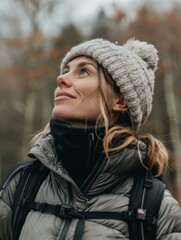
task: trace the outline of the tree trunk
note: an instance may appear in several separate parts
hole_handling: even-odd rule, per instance
[[[172,142],[173,152],[174,150],[175,170],[174,168],[175,174],[175,187],[174,194],[176,198],[180,203],[181,201],[181,139],[180,135],[179,116],[179,112],[177,106],[177,101],[176,96],[174,90],[174,78],[173,73],[171,70],[167,72],[165,69],[164,85],[166,105],[167,108],[168,118],[170,122],[170,134]],[[169,64],[170,67],[171,65],[171,61],[168,57],[166,60]]]
[[[36,95],[37,83],[38,82],[34,81],[29,84],[28,89],[26,96],[24,111],[24,121],[23,138],[23,146],[25,146],[29,138],[33,133],[34,126],[33,128],[34,119],[36,104]],[[25,154],[24,149],[22,149],[22,157]]]

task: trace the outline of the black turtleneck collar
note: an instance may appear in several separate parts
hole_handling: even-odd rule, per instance
[[[64,167],[68,172],[75,182],[80,188],[85,181],[90,175],[93,170],[96,166],[100,166],[105,156],[103,152],[103,144],[102,140],[105,134],[105,127],[91,128],[80,128],[74,127],[63,122],[57,120],[51,119],[50,122],[50,126],[51,132],[55,140],[55,142],[59,159]]]

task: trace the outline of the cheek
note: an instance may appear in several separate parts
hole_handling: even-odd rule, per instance
[[[85,94],[83,100],[84,105],[88,106],[87,107],[88,110],[90,107],[97,107],[99,104],[99,100],[98,93],[97,89],[93,89],[90,91],[85,92]]]
[[[93,114],[94,116],[95,114],[98,115],[100,114],[100,102],[99,95],[97,90],[95,90],[93,91],[90,93],[89,92],[89,97],[88,95],[86,99],[85,97],[84,104],[85,110],[88,114],[89,115]]]
[[[91,84],[90,86],[85,86],[87,87],[83,88],[80,90],[82,95],[86,98],[89,98],[94,97],[98,95],[98,84],[93,84],[95,85]]]

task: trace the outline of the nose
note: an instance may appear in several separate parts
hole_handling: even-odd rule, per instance
[[[57,78],[57,85],[59,88],[66,87],[71,87],[72,86],[72,82],[71,81],[67,75],[68,74],[62,74],[64,75],[59,75]]]

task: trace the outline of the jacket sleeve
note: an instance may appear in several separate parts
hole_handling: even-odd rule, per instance
[[[0,240],[8,240],[12,239],[12,234],[11,219],[12,211],[10,207],[1,199],[0,200]]]
[[[157,235],[156,240],[181,240],[181,207],[178,202],[174,199],[168,191],[169,190],[166,190],[161,205],[159,212],[158,225],[157,231]]]
[[[12,208],[14,196],[16,190],[17,184],[19,181],[21,174],[19,171],[18,173],[14,174],[8,178],[0,191],[0,240],[11,240],[12,238]]]

